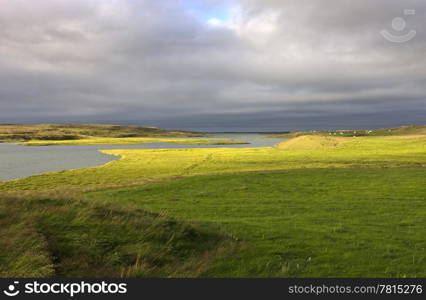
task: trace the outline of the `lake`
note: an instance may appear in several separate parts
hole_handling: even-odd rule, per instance
[[[242,148],[265,147],[271,147],[284,140],[282,139],[270,138],[257,134],[252,134],[236,135],[228,134],[213,137],[216,138],[229,138],[235,140],[248,142],[251,144],[229,145],[198,145],[182,144],[160,143],[150,143],[139,145],[88,145],[66,146],[22,146],[6,143],[0,143],[0,181],[11,180],[44,173],[48,172],[73,169],[99,166],[119,158],[101,153],[97,150],[104,149],[170,149],[193,148]]]

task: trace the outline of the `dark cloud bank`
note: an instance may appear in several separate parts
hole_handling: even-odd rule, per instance
[[[0,0],[0,123],[63,122],[92,122],[150,125],[175,128],[214,131],[277,130],[386,127],[407,124],[426,123],[426,25],[426,1],[382,0],[364,1],[342,0],[198,0],[72,0],[16,1]],[[405,43],[392,43],[379,34],[384,29],[395,35],[403,35],[415,28],[416,37]],[[392,20],[399,16],[407,20],[406,29],[399,32],[392,28]],[[404,9],[415,9],[415,15],[404,15]]]

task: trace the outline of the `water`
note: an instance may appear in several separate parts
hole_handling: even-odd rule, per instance
[[[117,157],[101,153],[97,150],[104,149],[170,149],[193,148],[242,148],[265,147],[270,147],[282,141],[284,139],[268,138],[260,135],[250,134],[236,136],[231,134],[216,136],[213,138],[230,138],[234,140],[249,142],[251,144],[235,145],[194,145],[182,144],[160,143],[150,143],[139,145],[87,145],[65,146],[20,146],[13,144],[4,144],[0,143],[0,181],[16,179],[38,174],[55,171],[91,167],[102,165],[118,158]]]

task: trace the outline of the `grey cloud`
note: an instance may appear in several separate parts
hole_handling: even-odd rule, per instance
[[[16,1],[0,0],[0,122],[83,122],[134,123],[190,129],[223,130],[227,127],[242,130],[258,126],[258,130],[283,130],[321,126],[345,127],[347,119],[354,128],[358,117],[363,126],[393,126],[402,123],[424,122],[419,112],[425,112],[426,72],[425,48],[426,6],[425,1],[381,0],[368,1],[330,0],[317,1],[313,0],[198,0],[196,4],[231,4],[236,10],[233,19],[215,27],[191,13],[179,1],[77,0]],[[418,33],[415,39],[404,44],[392,44],[379,35],[381,29],[390,30],[393,17],[402,16],[405,8],[416,9],[416,16],[405,16],[408,28],[415,28]]]

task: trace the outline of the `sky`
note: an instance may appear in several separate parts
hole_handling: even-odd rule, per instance
[[[426,124],[426,0],[376,0],[364,1],[342,0],[132,0],[0,0],[0,123],[99,123],[156,126],[165,128],[207,131],[270,131],[371,128],[391,127],[410,124]]]

